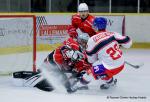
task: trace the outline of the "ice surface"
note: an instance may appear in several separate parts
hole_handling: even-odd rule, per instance
[[[46,92],[39,90],[35,88],[23,87],[17,87],[13,86],[11,81],[11,77],[5,76],[0,76],[0,102],[150,102],[150,54],[150,50],[138,49],[134,49],[130,50],[124,50],[124,56],[126,60],[127,61],[133,64],[137,64],[144,63],[144,66],[139,69],[135,69],[128,65],[126,65],[125,69],[118,75],[116,77],[118,80],[117,86],[114,88],[107,90],[100,90],[99,87],[101,83],[101,81],[95,81],[93,80],[89,85],[90,90],[82,90],[75,92],[77,93],[70,94],[63,92],[53,91],[55,92]],[[39,67],[43,59],[47,56],[48,52],[41,52],[39,53],[38,54],[37,60],[37,64]]]
[[[9,72],[8,73],[13,71],[14,73],[14,71],[23,70],[32,70],[32,68],[31,68],[33,65],[33,57],[32,59],[33,54],[30,52],[26,53],[22,53],[12,54],[4,55],[0,55],[0,73],[5,73]]]

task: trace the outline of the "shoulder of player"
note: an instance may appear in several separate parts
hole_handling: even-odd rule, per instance
[[[115,37],[119,38],[117,37],[122,37],[122,35],[121,34],[117,32],[113,32],[114,37],[117,38]]]
[[[114,36],[114,32],[102,31],[103,32],[99,32],[95,35],[90,38],[95,42],[99,41],[99,40],[107,37]]]
[[[78,13],[73,15],[72,14],[72,19],[79,19],[80,20],[81,19],[79,14]]]
[[[89,18],[94,19],[96,17],[94,16],[90,14],[89,13]]]
[[[53,54],[54,61],[58,64],[62,64],[63,62],[63,57],[60,50],[62,46],[59,47],[54,50],[54,56]]]
[[[88,18],[86,19],[89,20],[90,22],[94,22],[92,21],[96,18],[94,16],[89,14]]]
[[[94,40],[93,39],[96,35],[93,36],[88,39],[88,40],[87,44],[90,45],[91,45],[92,42],[93,44]]]

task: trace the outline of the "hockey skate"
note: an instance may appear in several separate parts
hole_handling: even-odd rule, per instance
[[[67,92],[69,93],[73,93],[77,91],[77,89],[75,88],[67,88]]]
[[[109,89],[111,87],[116,85],[117,81],[117,79],[113,79],[112,77],[112,79],[104,84],[100,85],[100,89]]]
[[[67,89],[68,94],[69,93],[73,93],[77,91],[78,90],[88,90],[89,89],[87,85],[84,85],[80,86],[75,86],[68,88]]]
[[[86,85],[84,82],[84,85],[82,81],[81,83],[81,79],[77,79],[75,80],[71,83],[70,84],[69,88],[68,86],[67,89],[68,94],[69,93],[73,93],[77,91],[78,90],[88,90],[87,82]]]

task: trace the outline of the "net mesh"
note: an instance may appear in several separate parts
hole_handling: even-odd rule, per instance
[[[8,16],[10,17],[0,17],[0,75],[7,74],[9,74],[15,71],[24,70],[33,70],[33,49],[34,43],[33,45],[34,27],[34,23],[33,17],[12,17]]]

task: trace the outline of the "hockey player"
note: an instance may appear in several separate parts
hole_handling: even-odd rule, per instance
[[[82,33],[86,33],[90,36],[92,36],[96,34],[95,30],[92,28],[92,23],[95,17],[89,14],[89,10],[87,4],[85,3],[81,3],[78,7],[78,13],[72,16],[71,23],[72,23],[68,30],[69,36],[73,38],[77,39],[78,34],[76,30],[79,28],[82,32]]]
[[[86,84],[90,83],[83,78],[83,73],[84,75],[89,68],[90,70],[91,65],[88,63],[86,59],[87,59],[86,55],[79,50],[81,50],[79,44],[71,38],[70,38],[63,42],[63,45],[57,48],[48,55],[44,61],[41,67],[40,71],[33,73],[34,72],[25,71],[17,72],[13,73],[13,77],[16,78],[20,78],[25,79],[24,83],[25,85],[23,86],[31,86],[36,87],[42,90],[48,91],[52,91],[54,88],[41,73],[43,70],[43,72],[46,71],[50,73],[50,74],[54,74],[56,80],[63,84],[63,85],[69,93],[75,92],[78,89],[73,88],[71,82],[70,84],[70,79],[74,78],[75,79],[76,79],[82,83],[85,84]],[[70,73],[72,77],[68,78],[68,77],[66,74],[66,73]],[[60,80],[59,78],[60,76]]]
[[[94,28],[97,32],[97,34],[93,36],[88,40],[87,47],[86,51],[88,56],[88,61],[93,64],[92,71],[93,75],[96,80],[100,79],[104,81],[105,83],[100,86],[101,89],[107,89],[110,87],[115,85],[117,81],[117,79],[114,79],[113,76],[120,73],[123,70],[125,62],[122,53],[122,49],[121,51],[120,46],[126,48],[131,48],[129,47],[133,44],[132,43],[131,39],[127,36],[123,36],[116,32],[112,32],[106,31],[107,20],[105,18],[99,17],[100,18],[95,18],[93,22],[93,26]]]

